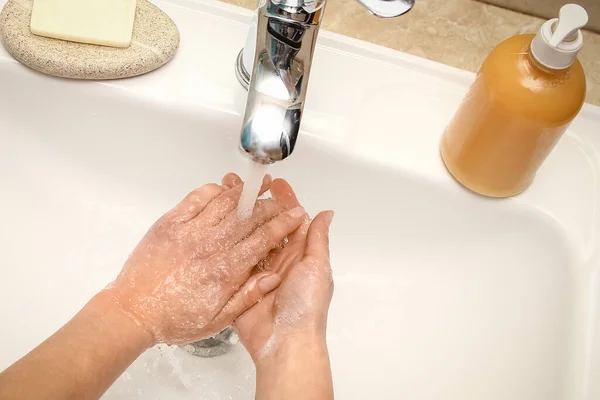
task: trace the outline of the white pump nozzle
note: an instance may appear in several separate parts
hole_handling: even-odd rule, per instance
[[[542,65],[551,69],[564,69],[570,67],[575,60],[578,52],[584,43],[580,29],[584,27],[588,21],[588,16],[584,8],[575,4],[568,4],[563,6],[560,10],[558,19],[552,19],[543,24],[538,33],[533,40],[531,44],[531,55]]]
[[[588,23],[588,15],[584,8],[575,4],[567,4],[562,7],[559,12],[559,17],[557,25],[555,27],[549,44],[553,47],[557,47],[562,42],[566,39],[569,39]]]

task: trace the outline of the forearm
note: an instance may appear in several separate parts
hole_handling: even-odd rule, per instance
[[[52,336],[6,370],[0,374],[0,399],[34,399],[98,399],[106,390],[139,355],[152,344],[151,336],[136,325],[119,311],[107,294],[103,292],[96,296],[70,321]]]
[[[257,379],[256,400],[276,400],[280,399],[293,400],[333,400],[333,387],[329,357],[325,338],[317,337],[315,338],[294,338],[280,345],[276,344],[273,352],[264,356],[257,364]]]

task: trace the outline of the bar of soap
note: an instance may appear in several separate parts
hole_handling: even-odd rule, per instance
[[[36,35],[76,42],[122,48],[130,46],[136,7],[136,0],[34,0],[30,26],[31,32]]]

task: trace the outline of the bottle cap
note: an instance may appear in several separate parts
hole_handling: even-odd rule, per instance
[[[571,66],[575,60],[578,52],[581,48],[583,44],[583,36],[580,29],[584,27],[588,21],[588,16],[584,8],[575,4],[567,4],[562,7],[559,12],[559,18],[552,19],[544,23],[531,43],[531,53],[537,62],[550,69],[565,69]]]

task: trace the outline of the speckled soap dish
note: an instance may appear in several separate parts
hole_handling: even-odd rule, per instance
[[[179,31],[173,21],[161,10],[146,0],[138,0],[131,44],[129,48],[118,48],[70,42],[33,35],[30,31],[30,23],[33,0],[8,0],[0,15],[0,39],[9,53],[16,59],[28,67],[47,74],[66,78],[99,80],[124,78],[140,75],[157,69],[173,58],[179,45]]]

